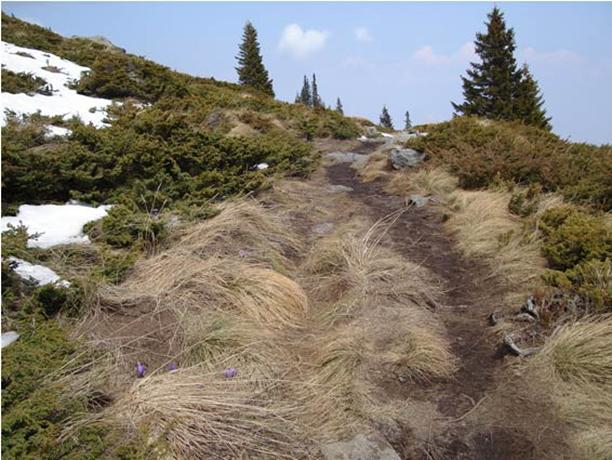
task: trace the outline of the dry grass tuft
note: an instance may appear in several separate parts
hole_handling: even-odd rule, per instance
[[[540,253],[539,243],[536,234],[525,231],[518,218],[512,216],[508,210],[509,194],[500,192],[484,191],[469,191],[457,190],[452,195],[449,202],[452,213],[446,224],[451,233],[455,236],[459,249],[467,256],[485,259],[491,269],[491,276],[500,276],[514,287],[520,286],[527,290],[539,278],[544,266],[544,260]],[[523,293],[516,293],[522,297]]]
[[[573,426],[574,435],[569,440],[584,459],[606,459],[611,451],[612,441],[612,431],[608,429],[612,424],[612,350],[610,346],[612,342],[612,316],[604,316],[596,318],[586,318],[561,326],[549,337],[540,353],[527,363],[528,382],[543,394],[547,394],[557,408],[559,417]]]
[[[298,407],[274,398],[278,385],[267,381],[265,385],[238,376],[234,379],[226,379],[219,373],[208,373],[197,366],[168,374],[147,377],[134,384],[121,400],[112,407],[112,416],[127,425],[139,426],[147,430],[154,440],[161,437],[166,442],[175,458],[239,458],[249,457],[274,458],[293,458],[297,455],[304,455],[303,444],[296,426],[291,420]]]
[[[392,175],[388,165],[388,150],[383,149],[377,151],[369,156],[364,166],[359,170],[359,177],[365,182],[369,182],[388,177]]]
[[[253,199],[243,198],[243,199],[225,202],[219,208],[220,212],[216,217],[206,220],[195,226],[191,226],[183,230],[174,246],[204,257],[215,255],[226,256],[234,258],[239,256],[242,249],[244,258],[248,260],[273,264],[281,262],[286,265],[290,265],[287,257],[296,255],[303,249],[301,241],[288,227],[286,216],[278,212],[273,212]]]
[[[388,184],[386,188],[388,192],[403,196],[407,196],[411,193],[415,193],[423,195],[433,195],[443,202],[446,202],[450,194],[458,188],[458,179],[446,172],[443,168],[436,168],[428,169],[420,168],[416,172],[408,171],[403,171],[395,175]]]

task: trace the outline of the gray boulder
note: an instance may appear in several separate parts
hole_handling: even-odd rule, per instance
[[[330,443],[321,448],[322,457],[326,460],[400,460],[400,457],[388,442],[381,436],[377,434],[358,434],[352,439],[347,441]]]
[[[381,135],[377,128],[373,126],[369,126],[365,128],[365,136],[368,138],[374,138],[381,137]]]
[[[391,165],[394,169],[402,169],[408,167],[415,167],[421,163],[426,157],[426,155],[424,152],[420,152],[413,149],[400,149],[394,148],[391,152],[389,157],[389,161]]]

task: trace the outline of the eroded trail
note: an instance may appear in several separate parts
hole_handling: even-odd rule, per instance
[[[487,333],[487,317],[502,302],[503,290],[494,280],[486,278],[485,268],[475,261],[466,259],[454,249],[452,239],[444,232],[442,214],[430,205],[419,209],[411,205],[398,219],[387,232],[394,249],[406,259],[424,266],[437,278],[443,291],[442,302],[434,308],[445,326],[458,362],[458,369],[453,378],[431,382],[404,383],[397,381],[389,381],[386,390],[396,395],[431,402],[445,419],[446,428],[429,441],[431,448],[414,451],[410,445],[410,433],[405,433],[405,440],[389,439],[403,458],[470,459],[524,459],[533,457],[533,450],[529,442],[519,436],[498,427],[476,427],[467,421],[467,414],[475,414],[480,403],[486,400],[494,387],[495,370],[503,363],[496,352],[498,345]],[[363,209],[373,221],[406,207],[403,198],[386,194],[380,181],[366,183],[361,181],[349,162],[327,166],[326,173],[329,184],[351,187],[350,197],[364,205]]]

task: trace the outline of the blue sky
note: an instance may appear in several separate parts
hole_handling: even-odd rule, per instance
[[[279,99],[292,101],[300,87],[304,74],[316,73],[321,95],[326,103],[333,104],[339,95],[347,114],[365,116],[376,121],[383,105],[387,105],[397,127],[403,125],[403,113],[409,109],[414,123],[446,120],[452,116],[450,101],[461,101],[460,77],[473,57],[472,44],[475,33],[483,30],[487,13],[494,3],[183,3],[114,2],[110,3],[2,2],[2,10],[23,19],[46,26],[63,35],[103,35],[121,47],[181,71],[236,82],[235,57],[245,21],[251,20],[258,30],[265,64],[274,80],[274,88]],[[529,64],[542,89],[555,132],[576,141],[612,144],[612,3],[499,3],[509,26],[515,28],[518,60]]]

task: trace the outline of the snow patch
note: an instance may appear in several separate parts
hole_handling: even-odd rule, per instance
[[[261,163],[256,166],[257,170],[263,170],[268,169],[269,165],[266,163]]]
[[[113,102],[109,100],[81,95],[68,87],[69,84],[80,79],[82,73],[90,69],[61,58],[53,54],[21,47],[2,41],[2,67],[17,73],[29,73],[45,80],[52,91],[52,95],[48,96],[40,94],[29,95],[22,93],[18,94],[2,93],[2,126],[6,125],[6,110],[13,111],[18,115],[35,113],[39,110],[43,116],[53,116],[60,115],[67,119],[77,115],[85,124],[91,123],[98,128],[108,126],[103,121],[106,116],[106,109]]]
[[[72,132],[70,129],[56,126],[52,125],[47,125],[46,127],[46,131],[47,131],[45,135],[46,138],[51,138],[57,136],[63,137],[68,136],[72,134]]]
[[[361,136],[357,139],[360,141],[368,141],[368,138],[364,135]]]
[[[0,348],[3,348],[9,345],[17,340],[20,336],[17,332],[13,331],[9,331],[1,334],[1,346]]]
[[[56,283],[60,286],[67,287],[71,286],[69,282],[60,278],[58,274],[51,269],[42,265],[32,264],[26,261],[14,257],[10,257],[9,260],[14,271],[18,276],[27,281],[31,281],[40,286],[42,286],[53,283]]]
[[[48,248],[57,245],[75,243],[89,243],[89,238],[83,234],[83,226],[87,223],[104,217],[113,205],[103,205],[96,208],[82,205],[68,204],[64,205],[20,205],[17,216],[6,216],[1,218],[1,231],[3,232],[9,229],[8,225],[18,226],[22,224],[27,227],[29,235],[38,234],[38,238],[29,238],[28,247]]]
[[[390,134],[386,133],[381,133],[382,136],[388,138],[392,138],[390,139],[394,138],[394,136]]]

